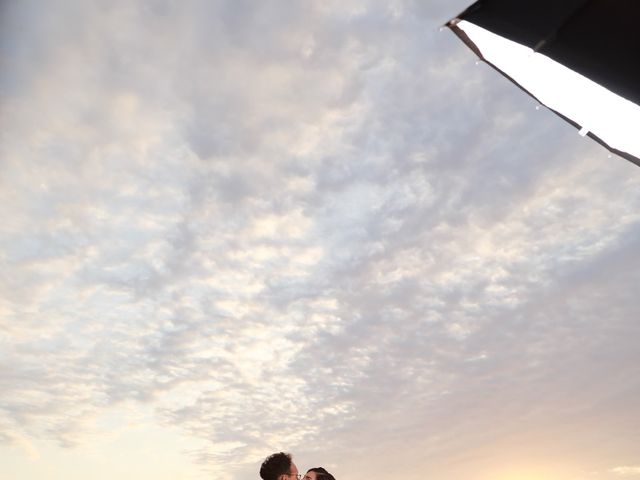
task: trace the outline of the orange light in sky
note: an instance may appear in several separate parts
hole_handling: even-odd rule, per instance
[[[515,466],[513,467],[502,468],[486,476],[486,480],[492,479],[493,480],[573,480],[575,477],[568,472],[564,471],[560,471],[556,468],[521,466]]]

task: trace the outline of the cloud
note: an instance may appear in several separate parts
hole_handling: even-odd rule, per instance
[[[611,472],[617,475],[624,476],[633,476],[640,475],[640,467],[626,466],[622,466],[620,467],[616,467],[611,470]]]
[[[630,450],[638,394],[637,301],[630,286],[637,284],[638,181],[627,162],[605,161],[606,153],[580,139],[560,121],[536,111],[528,98],[474,62],[453,37],[436,28],[460,8],[441,2],[325,2],[316,5],[275,2],[87,3],[80,7],[59,0],[47,16],[33,3],[4,5],[10,27],[2,32],[2,175],[0,194],[2,275],[0,279],[1,423],[2,442],[54,441],[67,448],[109,434],[99,423],[106,411],[152,411],[155,423],[201,441],[202,448],[189,448],[190,459],[217,475],[239,478],[272,450],[293,450],[300,459],[329,460],[356,480],[389,470],[382,453],[392,451],[413,470],[452,479],[460,466],[497,448],[524,456],[516,445],[534,445],[539,457],[574,456],[579,448],[597,458],[602,439],[620,438],[620,450]]]

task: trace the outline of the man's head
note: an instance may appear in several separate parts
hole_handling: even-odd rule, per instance
[[[300,480],[297,467],[293,462],[290,454],[282,452],[278,452],[271,455],[265,459],[260,468],[260,477],[264,480]]]

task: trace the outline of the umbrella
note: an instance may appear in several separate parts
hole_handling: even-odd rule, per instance
[[[640,0],[481,0],[474,3],[462,13],[447,23],[448,27],[482,59],[544,105],[578,128],[581,135],[591,137],[613,152],[640,166],[640,24]]]

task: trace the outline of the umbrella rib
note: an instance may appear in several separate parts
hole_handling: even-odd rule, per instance
[[[576,17],[588,7],[592,0],[585,0],[582,5],[578,7],[574,10],[560,23],[558,27],[543,38],[533,47],[533,52],[541,52],[544,48],[552,43],[558,36],[559,32],[566,28],[568,24],[575,20]]]

